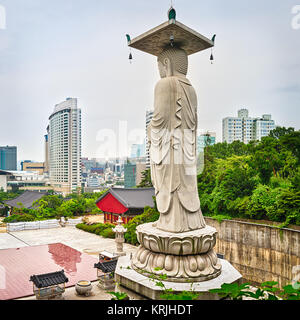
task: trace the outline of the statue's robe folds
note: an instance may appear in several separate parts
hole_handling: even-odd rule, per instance
[[[169,232],[184,232],[204,228],[206,225],[201,211],[197,185],[197,97],[194,89],[188,79],[174,76],[161,79],[156,86],[155,91],[154,114],[147,133],[150,145],[151,175],[152,181],[155,188],[157,207],[160,213],[160,218],[156,225],[157,228]]]

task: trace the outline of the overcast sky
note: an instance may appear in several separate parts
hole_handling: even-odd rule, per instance
[[[53,112],[54,106],[69,97],[77,97],[82,111],[82,157],[98,157],[100,143],[99,136],[103,129],[112,129],[118,134],[119,121],[128,121],[128,132],[135,130],[144,130],[146,109],[152,108],[154,87],[159,78],[155,57],[132,49],[133,63],[128,62],[129,51],[125,36],[127,32],[133,38],[166,21],[170,0],[16,0],[0,0],[0,4],[6,8],[6,30],[0,30],[0,145],[16,145],[18,149],[18,160],[44,160],[44,136],[48,122],[49,115]],[[216,131],[218,141],[222,140],[222,118],[236,115],[238,108],[249,108],[250,116],[257,117],[270,112],[278,125],[300,129],[300,31],[292,28],[292,7],[300,3],[296,0],[214,0],[206,1],[192,0],[173,0],[178,20],[209,38],[217,33],[214,65],[210,65],[210,49],[191,56],[188,76],[196,90],[198,97],[199,129]]]

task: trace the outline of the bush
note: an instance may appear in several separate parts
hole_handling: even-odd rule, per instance
[[[292,185],[291,181],[287,179],[282,178],[273,176],[274,177],[271,177],[269,186],[273,189],[278,188],[287,189],[291,187]]]
[[[277,206],[277,210],[280,215],[281,221],[285,221],[285,225],[292,224],[300,225],[300,191],[288,190],[286,190],[286,191],[279,195],[278,198]]]
[[[84,223],[83,223],[76,225],[77,228],[90,233],[95,233],[95,232],[99,226],[98,224],[88,225]]]
[[[138,244],[138,242],[136,232],[136,227],[141,224],[153,222],[157,221],[159,218],[159,213],[156,209],[148,207],[145,207],[144,212],[144,213],[135,217],[126,225],[125,224],[125,228],[127,228],[127,232],[125,234],[125,240],[126,242],[134,245]]]
[[[99,223],[99,224],[88,225],[84,223],[82,223],[77,225],[76,224],[76,228],[80,229],[87,232],[96,234],[105,238],[113,238],[115,237],[115,233],[111,230],[115,227],[113,224],[106,223],[108,224]]]
[[[249,209],[250,199],[251,198],[247,196],[242,198],[237,198],[234,202],[234,209],[238,212],[237,216],[242,217],[247,217],[247,213]]]
[[[206,193],[202,193],[204,194],[199,194],[200,201],[201,203],[201,207],[203,214],[203,215],[208,216],[211,214],[209,204],[210,206],[211,200],[210,195]]]
[[[104,229],[101,233],[101,236],[105,238],[109,238],[113,239],[115,238],[115,234],[113,230],[111,229],[113,228],[108,228]]]
[[[29,214],[19,215],[15,214],[5,218],[3,221],[4,223],[8,223],[23,222],[31,222],[36,220],[35,217]]]
[[[277,197],[281,192],[281,188],[272,189],[268,186],[264,185],[259,185],[254,191],[252,195],[248,206],[248,210],[246,211],[246,215],[251,218],[260,220],[261,219],[269,219],[273,221],[280,221],[280,217],[277,214],[275,209],[276,205]]]

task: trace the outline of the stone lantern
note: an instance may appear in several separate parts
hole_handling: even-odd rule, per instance
[[[124,234],[127,230],[128,229],[124,228],[122,224],[123,222],[120,216],[117,222],[117,226],[112,230],[115,232],[115,239],[117,251],[116,254],[119,256],[124,256],[127,254],[123,252],[123,244],[125,240],[124,239]]]

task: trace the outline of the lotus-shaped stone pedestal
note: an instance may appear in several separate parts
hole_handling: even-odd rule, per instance
[[[185,282],[188,280],[200,282],[215,278],[221,274],[221,264],[216,254],[213,249],[216,243],[217,230],[208,226],[202,229],[183,233],[173,233],[162,231],[154,227],[152,223],[137,226],[137,234],[140,245],[133,258],[132,263],[132,268],[138,272],[147,275],[159,275],[163,274],[167,276],[167,281],[178,282]]]

